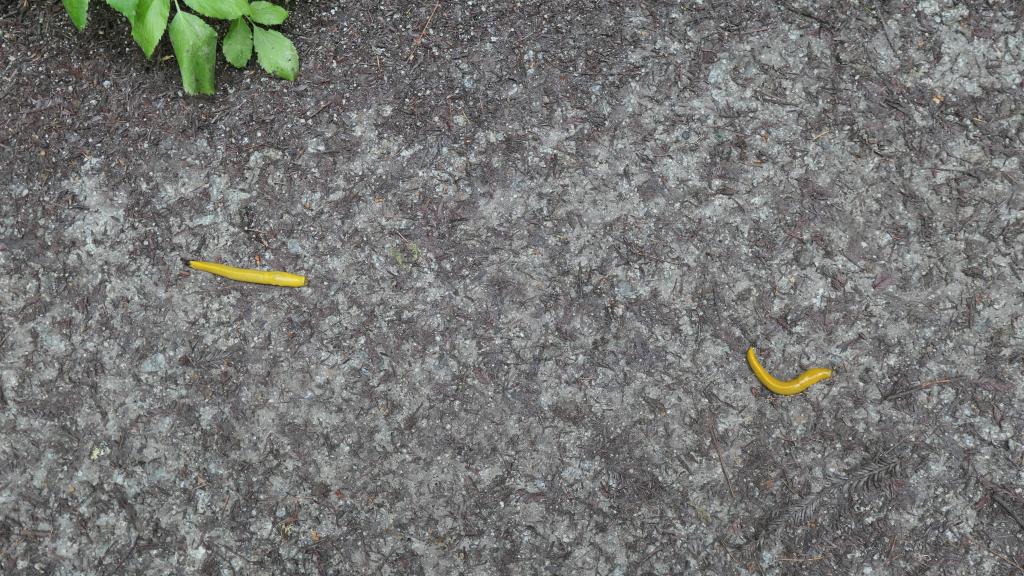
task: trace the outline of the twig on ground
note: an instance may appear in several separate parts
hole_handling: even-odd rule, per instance
[[[419,35],[414,41],[413,46],[408,61],[412,62],[415,56],[416,51],[425,36],[427,30],[440,4],[441,0],[436,0],[433,8]]]
[[[724,458],[718,442],[716,428],[716,418],[712,417],[709,423],[712,443],[717,454],[722,472],[731,497],[735,499],[735,493],[724,462]]]
[[[941,380],[927,381],[913,387],[886,395],[882,400],[890,400],[908,395],[914,392],[924,390],[940,384],[946,384],[954,381],[951,379],[943,379]]]

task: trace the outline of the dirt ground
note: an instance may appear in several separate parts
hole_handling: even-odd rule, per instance
[[[1024,29],[1024,2],[590,1],[299,2],[285,27],[303,58],[294,84],[219,64],[217,97],[185,98],[167,40],[147,62],[116,15],[96,0],[86,32],[74,31],[57,1],[0,2],[0,574],[20,574],[765,575],[788,574],[1024,574]],[[182,268],[182,257],[305,273],[310,286],[293,290],[241,284]],[[743,357],[753,344],[771,372],[788,378],[811,366],[834,367],[836,376],[795,397],[772,397],[753,377]]]

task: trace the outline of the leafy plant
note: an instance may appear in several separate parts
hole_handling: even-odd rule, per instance
[[[199,16],[182,10],[178,0],[173,0],[175,15],[168,25],[172,0],[103,0],[112,8],[129,20],[132,36],[148,59],[167,30],[181,74],[184,90],[189,94],[213,94],[215,90],[215,68],[218,32]],[[246,68],[254,50],[261,67],[269,73],[287,80],[294,80],[299,70],[299,57],[293,43],[279,32],[266,27],[283,24],[289,13],[282,7],[264,0],[181,0],[188,8],[206,18],[229,21],[229,25],[222,43],[222,50],[227,61],[237,68]],[[80,30],[86,27],[89,0],[63,0],[63,5],[74,25]]]

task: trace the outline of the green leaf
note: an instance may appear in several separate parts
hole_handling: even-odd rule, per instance
[[[249,6],[250,14],[250,19],[255,23],[267,25],[278,25],[284,22],[288,15],[288,11],[281,7],[272,3],[261,0],[253,1]]]
[[[135,17],[132,22],[132,35],[147,57],[151,57],[166,28],[169,12],[169,0],[139,0],[136,8]]]
[[[252,33],[247,22],[242,18],[238,18],[232,22],[227,33],[224,38],[223,43],[223,52],[228,62],[237,68],[245,68],[251,57],[253,49]]]
[[[189,13],[179,11],[171,23],[168,32],[181,73],[184,90],[189,94],[213,94],[215,90],[214,70],[216,57],[217,37],[216,31],[199,17]]]
[[[106,3],[114,9],[126,17],[130,22],[134,21],[137,7],[139,0],[106,0]]]
[[[85,28],[87,21],[88,0],[63,0],[63,4],[65,9],[76,28],[80,30]]]
[[[249,5],[247,0],[184,0],[185,4],[200,14],[212,18],[228,20],[233,20],[242,16],[249,14]]]
[[[299,59],[297,51],[290,40],[275,30],[268,30],[254,25],[254,45],[259,63],[267,72],[288,80],[294,80],[299,70]]]

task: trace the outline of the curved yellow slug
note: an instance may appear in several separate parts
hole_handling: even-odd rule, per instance
[[[207,272],[237,281],[286,287],[301,287],[305,285],[306,277],[281,271],[266,271],[246,269],[210,262],[185,260],[186,264],[193,269]]]
[[[774,393],[782,395],[791,395],[798,394],[817,382],[830,378],[833,374],[832,369],[822,368],[812,368],[804,372],[794,379],[787,381],[782,381],[774,377],[763,368],[756,357],[755,349],[751,346],[747,353],[747,361],[758,380],[767,388]]]

